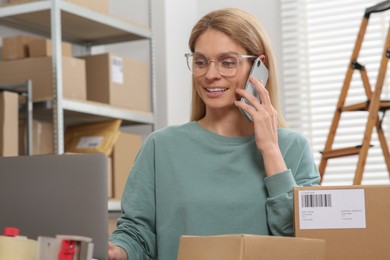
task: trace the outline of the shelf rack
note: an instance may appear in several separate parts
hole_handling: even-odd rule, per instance
[[[61,42],[66,41],[84,46],[88,52],[94,46],[146,39],[151,40],[151,61],[150,72],[151,76],[152,110],[155,106],[154,87],[153,47],[151,33],[151,29],[144,26],[140,26],[126,20],[98,13],[62,0],[43,0],[39,1],[12,5],[0,6],[0,24],[13,28],[40,35],[51,39],[53,52],[52,58],[53,88],[53,99],[41,102],[34,102],[34,116],[45,117],[51,116],[53,121],[54,151],[58,154],[64,153],[64,125],[69,124],[99,121],[111,119],[122,119],[123,125],[144,124],[154,124],[154,114],[113,107],[112,106],[90,101],[81,101],[62,98],[62,57]],[[149,0],[150,10],[152,4]]]

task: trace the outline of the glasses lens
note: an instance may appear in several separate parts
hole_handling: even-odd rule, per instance
[[[204,55],[200,54],[192,54],[187,56],[187,64],[189,68],[193,73],[195,75],[202,75],[206,73],[208,66],[209,62],[208,58]]]
[[[224,54],[219,57],[217,61],[218,67],[219,72],[223,75],[226,76],[233,76],[236,74],[238,66],[239,66],[239,58],[237,55],[233,54]]]

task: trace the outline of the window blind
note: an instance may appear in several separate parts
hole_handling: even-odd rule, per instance
[[[350,59],[365,10],[380,2],[365,0],[330,0],[326,1],[310,0],[281,0],[283,64],[283,79],[284,111],[289,127],[304,134],[311,144],[315,160],[318,166],[321,158],[320,152],[324,147]],[[389,23],[390,10],[386,12],[371,14],[358,61],[366,67],[372,90],[375,86]],[[332,148],[348,147],[361,144],[363,138],[368,112],[346,112],[342,115]],[[362,184],[389,184],[389,174],[383,157],[382,150],[374,128],[371,142],[373,146],[369,151],[363,176]],[[329,160],[326,168],[323,185],[351,185],[359,156],[349,156]],[[346,101],[346,105],[366,101],[366,96],[359,72],[355,70]],[[382,93],[382,99],[390,99],[389,71],[388,69]],[[390,111],[384,117],[383,125],[389,146],[390,136]]]

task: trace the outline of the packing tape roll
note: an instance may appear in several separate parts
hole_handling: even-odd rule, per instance
[[[29,239],[22,237],[14,237],[0,236],[0,259],[24,260],[37,260],[37,241]]]

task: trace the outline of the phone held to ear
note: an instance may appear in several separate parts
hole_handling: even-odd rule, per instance
[[[268,71],[264,64],[259,57],[254,62],[250,72],[250,76],[248,77],[252,76],[257,79],[262,81],[265,88],[268,80]],[[258,92],[256,90],[254,85],[250,82],[249,77],[245,86],[245,90],[247,90],[247,91],[258,99],[260,99]],[[249,121],[252,121],[252,117],[247,112],[240,108],[240,110],[245,116]],[[242,101],[249,105],[253,106],[246,98],[242,97],[241,100]]]

